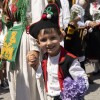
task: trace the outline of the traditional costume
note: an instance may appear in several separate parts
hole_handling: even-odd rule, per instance
[[[52,56],[52,58],[49,54],[45,53],[42,60],[41,67],[42,65],[42,71],[39,66],[37,70],[37,74],[36,72],[38,79],[41,75],[42,77],[42,72],[43,70],[43,74],[45,86],[47,96],[47,100],[61,100],[60,95],[61,91],[62,92],[64,88],[64,79],[69,76],[70,77],[75,80],[77,80],[78,75],[79,76],[83,78],[85,83],[84,82],[84,86],[85,86],[87,90],[89,84],[88,83],[88,79],[86,74],[84,70],[80,66],[80,62],[79,64],[77,57],[72,54],[68,52],[62,47],[60,47],[60,51],[56,56]],[[55,4],[48,4],[43,13],[42,17],[40,21],[32,25],[31,24],[30,31],[31,36],[32,36],[37,39],[40,31],[41,29],[50,28],[57,28],[58,30],[60,29],[58,24],[59,24],[58,20],[59,20],[58,16],[59,10],[57,5]],[[66,98],[68,99],[67,96]],[[68,86],[67,88],[69,88]]]
[[[86,10],[89,10],[88,18],[86,15],[85,19],[87,19],[86,22],[86,24],[89,28],[85,37],[84,38],[85,43],[86,41],[86,47],[85,52],[86,58],[90,61],[88,62],[92,62],[90,63],[91,65],[92,63],[94,70],[95,68],[94,73],[98,73],[99,72],[99,68],[100,54],[100,31],[99,33],[100,29],[100,1],[98,0],[94,1],[96,2],[91,1],[89,7],[91,7]],[[92,26],[88,23],[92,23],[94,26],[95,27],[90,27]]]
[[[84,17],[85,11],[83,7],[83,4],[86,3],[85,0],[82,0],[85,2],[81,2],[78,0],[76,0],[76,4],[74,4],[71,8],[70,22],[69,21],[68,28],[67,27],[65,31],[66,31],[66,35],[64,39],[64,48],[68,51],[77,56],[81,64],[82,68],[86,69],[85,68],[84,63],[85,59],[84,50],[82,42],[82,36],[81,32],[82,32],[84,31],[79,31],[81,30],[77,28],[84,27],[85,26],[84,21]],[[75,23],[77,24],[74,25],[70,24],[72,21],[73,23],[76,18],[77,20],[77,18],[81,19]]]
[[[91,28],[88,29],[88,32],[85,38],[87,45],[86,52],[86,56],[89,58],[96,59],[100,59],[99,54],[100,56],[99,50],[100,52],[100,47],[99,49],[100,45],[100,39],[99,41],[100,35],[99,36],[100,26],[100,1],[98,0],[94,1],[96,2],[91,2],[90,5],[89,12],[92,19],[89,19],[89,17],[86,21],[86,25]],[[90,22],[94,22],[95,26],[93,28],[90,26],[89,25]]]

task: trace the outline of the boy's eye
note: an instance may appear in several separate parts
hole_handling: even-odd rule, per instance
[[[48,39],[45,38],[43,38],[39,40],[41,41],[39,42],[44,42]]]
[[[56,37],[51,37],[51,41],[52,40],[56,39]]]

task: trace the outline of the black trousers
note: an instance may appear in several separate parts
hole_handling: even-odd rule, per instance
[[[83,62],[80,62],[81,66],[84,70],[85,71],[86,71],[85,68],[85,61],[81,61]]]
[[[60,95],[59,96],[55,96],[54,99],[55,100],[61,100]]]

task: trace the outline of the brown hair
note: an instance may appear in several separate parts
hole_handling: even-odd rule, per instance
[[[3,4],[2,0],[1,2],[0,0],[0,8],[2,8]]]
[[[55,32],[59,35],[61,35],[61,31],[57,28],[47,28],[40,30],[39,35],[43,30],[44,34],[49,34]]]
[[[55,0],[48,0],[48,3],[55,3]]]

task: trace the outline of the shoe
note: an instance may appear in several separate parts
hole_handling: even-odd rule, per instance
[[[97,72],[93,72],[92,75],[96,75],[100,74],[100,73],[99,69]]]

